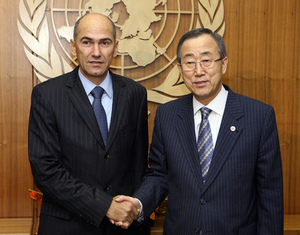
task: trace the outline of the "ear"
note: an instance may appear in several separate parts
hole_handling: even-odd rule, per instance
[[[117,41],[114,47],[114,50],[113,57],[116,57],[118,53],[118,45],[119,41]]]
[[[75,42],[72,38],[70,41],[70,45],[71,49],[72,57],[77,57],[76,46]]]
[[[223,58],[222,63],[222,74],[225,74],[227,69],[228,61],[228,57],[227,56]]]
[[[182,76],[182,71],[183,73],[181,65],[178,63],[177,62],[177,66],[180,73]]]

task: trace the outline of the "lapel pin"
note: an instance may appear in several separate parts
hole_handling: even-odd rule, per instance
[[[231,126],[230,129],[232,132],[236,131],[236,127],[235,126]]]

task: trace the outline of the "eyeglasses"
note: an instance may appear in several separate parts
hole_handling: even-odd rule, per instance
[[[215,62],[222,60],[224,58],[220,58],[215,60],[211,59],[205,59],[198,61],[200,62],[191,61],[180,64],[180,67],[181,65],[183,71],[192,71],[196,69],[196,64],[198,64],[199,63],[202,68],[205,69],[209,69],[214,67],[215,66]]]

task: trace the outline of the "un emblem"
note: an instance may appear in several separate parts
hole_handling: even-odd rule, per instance
[[[163,103],[189,93],[182,80],[176,65],[176,47],[181,35],[192,28],[205,27],[223,36],[225,29],[223,0],[135,0],[104,0],[67,0],[63,1],[55,0],[20,0],[19,9],[20,16],[17,22],[20,35],[25,43],[24,50],[26,56],[32,65],[36,76],[40,82],[70,71],[77,65],[76,60],[70,56],[69,42],[73,35],[73,28],[77,19],[88,12],[98,12],[110,17],[117,27],[117,39],[119,43],[118,56],[112,61],[111,70],[141,83],[160,77],[164,78],[159,86],[148,88],[148,102]]]

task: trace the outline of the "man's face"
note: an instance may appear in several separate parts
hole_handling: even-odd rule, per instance
[[[77,56],[79,67],[83,75],[87,78],[94,83],[98,85],[104,80],[106,76],[113,57],[117,55],[117,44],[114,40],[113,32],[113,28],[110,21],[106,17],[99,14],[94,14],[92,13],[85,16],[81,20],[78,27],[78,33],[76,37],[75,41],[71,40],[71,48],[73,56]]]
[[[198,62],[195,69],[196,70],[190,71],[183,71],[182,67],[178,63],[178,67],[183,78],[184,82],[187,87],[194,95],[196,99],[200,102],[205,105],[209,104],[217,95],[220,91],[222,86],[222,75],[226,72],[228,60],[226,56],[222,61],[216,61],[213,68],[207,69],[203,69]],[[220,58],[217,44],[213,38],[209,34],[205,34],[195,38],[188,39],[182,44],[181,53],[181,63],[192,62],[197,62],[201,61],[202,60],[211,59],[215,60]]]

